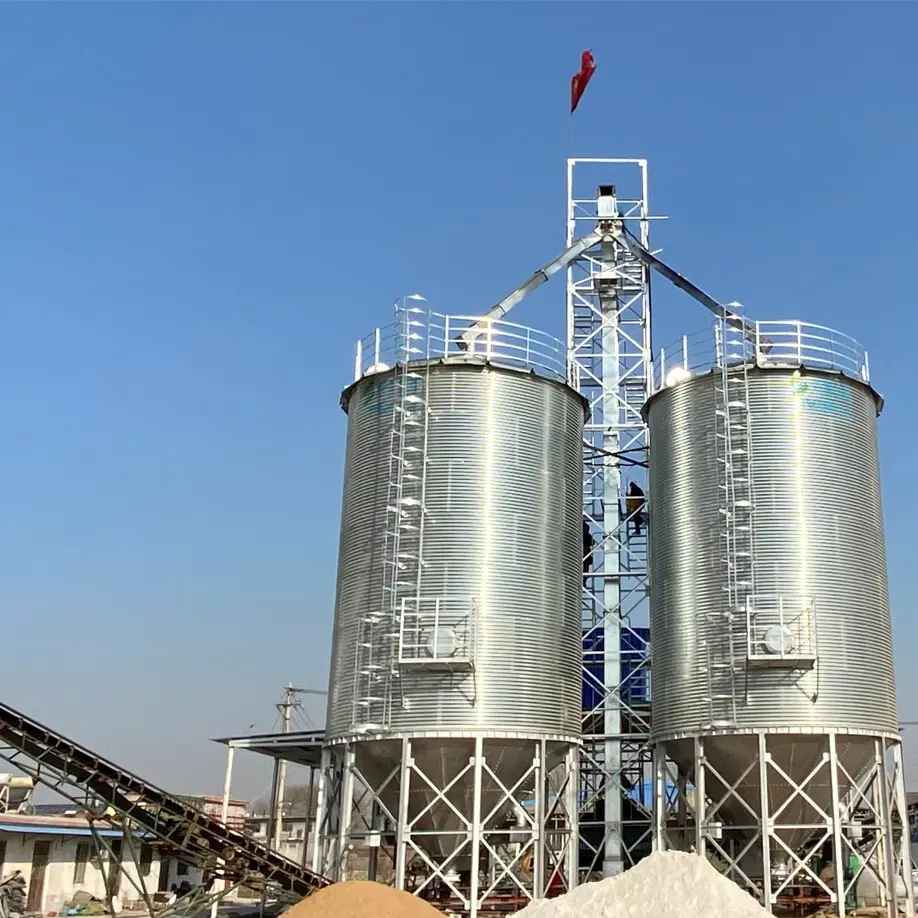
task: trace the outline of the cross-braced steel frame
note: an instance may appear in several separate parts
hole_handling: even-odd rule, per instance
[[[800,888],[811,890],[809,898],[823,902],[839,915],[853,914],[860,906],[885,906],[890,917],[915,914],[902,750],[898,735],[857,735],[843,731],[795,735],[786,731],[763,730],[699,734],[655,745],[655,846],[659,849],[691,850],[718,863],[723,873],[758,897],[769,913],[795,905]],[[728,775],[708,761],[708,746],[729,735],[732,744]],[[797,781],[788,772],[795,740],[811,763],[807,774]],[[829,871],[817,867],[816,860],[834,865]],[[845,760],[851,758],[859,764],[856,770]]]
[[[643,640],[633,629],[646,615],[648,580],[646,525],[638,529],[625,497],[631,481],[646,491],[648,433],[641,412],[651,387],[651,297],[649,271],[620,241],[605,241],[589,249],[570,266],[567,275],[568,346],[572,380],[590,404],[585,432],[583,509],[595,544],[585,561],[582,621],[584,636],[584,699],[580,807],[582,877],[618,874],[650,850],[651,802],[645,790],[651,785],[650,710],[647,697],[634,697],[626,688],[637,666],[649,667],[648,654],[641,660],[622,660],[622,634],[630,635],[629,646],[639,646]],[[597,183],[615,183],[620,222],[649,250],[648,162],[642,159],[568,159],[567,245],[596,227],[598,220]]]
[[[425,771],[415,757],[421,744],[429,750],[438,737],[429,735],[391,734],[383,740],[358,737],[329,744],[323,751],[313,869],[338,881],[367,875],[358,855],[373,857],[375,880],[387,875],[395,887],[449,906],[451,912],[475,918],[497,903],[521,906],[531,900],[574,887],[577,875],[577,743],[571,738],[487,734],[443,737],[455,751],[457,741],[468,745],[458,760],[462,764],[447,780]],[[516,762],[524,748],[528,767],[505,774],[502,765],[502,752],[512,743]],[[368,775],[359,761],[389,761],[392,766]],[[366,744],[386,742],[387,752],[377,756]],[[439,810],[442,826],[430,817]],[[400,752],[392,759],[391,750],[397,742]]]

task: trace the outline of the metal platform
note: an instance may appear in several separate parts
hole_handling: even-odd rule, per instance
[[[295,731],[287,733],[275,733],[216,738],[214,742],[238,750],[248,751],[305,767],[318,769],[321,764],[321,754],[325,736],[325,730],[313,730],[309,731]]]
[[[328,879],[269,850],[245,834],[228,828],[221,822],[10,707],[0,702],[0,757],[22,772],[73,801],[93,818],[128,826],[131,833],[148,835],[171,855],[233,883],[261,889],[271,886],[302,897],[328,884]]]

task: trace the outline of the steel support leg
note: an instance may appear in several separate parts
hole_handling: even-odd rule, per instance
[[[405,890],[406,871],[408,856],[408,840],[406,836],[408,823],[410,786],[411,782],[412,748],[410,739],[406,738],[402,740],[399,792],[399,810],[396,831],[396,866],[395,885],[397,889]]]
[[[837,900],[836,905],[840,918],[844,918],[846,913],[844,869],[845,865],[845,855],[842,832],[842,824],[843,810],[840,791],[836,735],[832,732],[829,736],[830,775],[831,789],[833,858],[835,866],[835,885]]]
[[[476,737],[473,762],[473,793],[472,808],[470,890],[469,896],[470,904],[469,918],[477,918],[479,907],[479,886],[481,838],[482,798],[482,785],[484,756],[483,741],[481,737]]]
[[[337,875],[340,881],[348,879],[349,859],[351,844],[351,830],[354,808],[354,791],[355,787],[354,778],[355,750],[349,743],[345,748],[341,789],[341,804],[339,817],[340,821],[338,836],[338,866]]]
[[[550,806],[549,796],[550,792],[547,769],[547,743],[543,740],[536,744],[535,755],[537,760],[536,771],[534,810],[534,834],[535,832],[532,867],[532,890],[534,898],[542,898],[546,892],[545,868],[547,837],[547,813]]]
[[[704,737],[697,736],[695,740],[694,765],[695,789],[694,809],[695,829],[695,852],[704,858],[706,855],[706,796]]]
[[[906,893],[905,904],[905,915],[911,918],[915,915],[915,905],[914,888],[911,878],[911,858],[910,831],[905,783],[904,759],[901,742],[896,740],[892,746],[895,771],[895,796],[901,827],[900,851],[897,863],[901,865]]]
[[[313,842],[312,869],[317,873],[323,873],[329,859],[327,850],[328,844],[328,829],[327,822],[329,807],[329,783],[328,779],[332,761],[332,751],[327,747],[322,749],[317,791],[316,812]]]
[[[228,815],[235,750],[235,746],[229,745],[227,749],[227,762],[226,766],[221,811],[221,820],[225,826],[228,819]],[[211,906],[210,913],[211,918],[217,918],[219,900],[215,898]],[[215,894],[220,881],[225,887],[228,885],[226,880],[221,881],[215,879],[211,888],[211,892]],[[224,864],[222,858],[217,864]]]
[[[654,798],[653,812],[654,818],[654,826],[653,847],[655,851],[667,851],[666,834],[667,805],[666,784],[666,747],[659,743],[654,745],[653,752]]]
[[[771,869],[771,824],[769,800],[769,772],[768,768],[769,758],[766,735],[762,732],[758,736],[758,760],[760,791],[760,822],[762,865],[763,904],[769,914],[773,913],[773,903]]]

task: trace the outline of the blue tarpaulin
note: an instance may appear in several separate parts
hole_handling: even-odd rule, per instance
[[[620,651],[620,691],[623,702],[630,704],[650,702],[649,669],[649,628],[634,627],[630,629],[623,628],[621,632]],[[584,711],[594,710],[603,698],[604,672],[604,629],[597,628],[583,633],[584,673],[582,691],[582,703]]]

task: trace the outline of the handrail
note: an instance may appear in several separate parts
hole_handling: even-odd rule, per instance
[[[754,332],[734,352],[726,355],[728,362],[739,364],[743,362],[765,368],[789,367],[841,373],[869,384],[870,380],[868,353],[856,339],[834,329],[796,320],[754,321]],[[717,365],[716,334],[706,331],[684,336],[672,345],[660,349],[654,362],[652,388],[653,393],[685,379],[708,372]]]
[[[358,381],[367,375],[392,369],[395,365],[413,361],[449,360],[453,362],[487,363],[525,371],[568,383],[568,364],[566,346],[552,335],[515,323],[485,319],[480,316],[445,315],[414,307],[396,309],[396,322],[378,328],[357,342],[353,380]],[[473,324],[477,327],[475,336],[465,341],[460,335]]]

